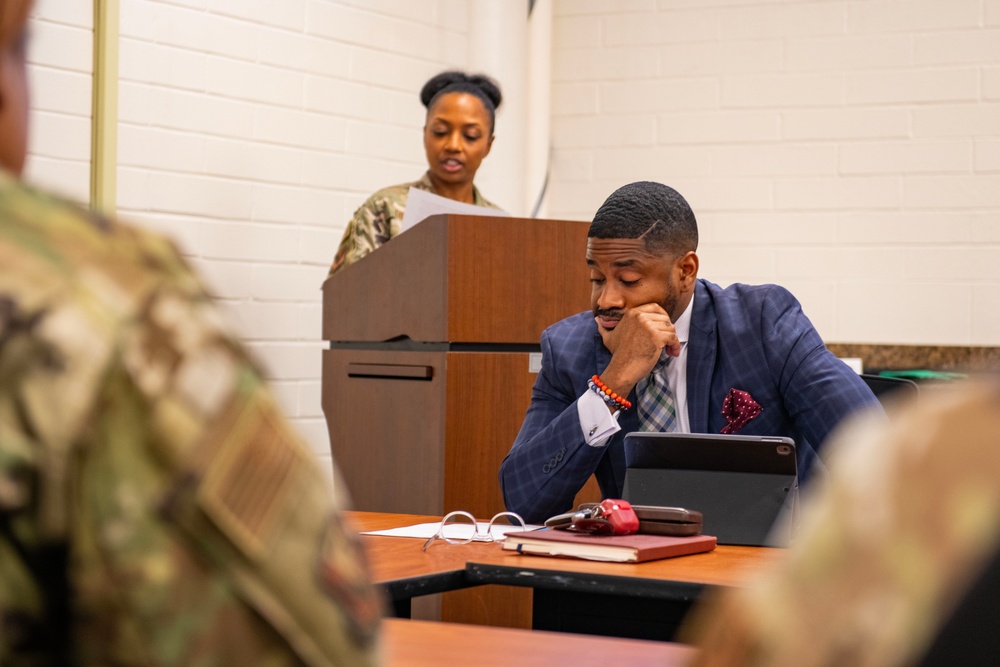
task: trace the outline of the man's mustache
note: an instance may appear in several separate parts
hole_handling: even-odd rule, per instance
[[[619,320],[624,316],[624,309],[601,309],[595,308],[593,312],[595,316],[610,319],[615,319]]]

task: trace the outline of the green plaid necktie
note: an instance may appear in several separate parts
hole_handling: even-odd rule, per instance
[[[666,378],[666,368],[671,359],[664,350],[649,376],[639,382],[637,388],[637,403],[639,426],[640,431],[667,432],[674,430],[676,415],[676,409],[673,395]]]

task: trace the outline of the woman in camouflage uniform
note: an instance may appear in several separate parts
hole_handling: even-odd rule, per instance
[[[497,83],[483,75],[471,75],[449,70],[433,77],[422,87],[420,100],[428,110],[423,135],[429,169],[419,181],[384,188],[376,192],[359,207],[348,224],[330,270],[330,275],[366,255],[399,233],[409,189],[417,188],[460,202],[491,208],[499,208],[483,197],[474,185],[475,175],[483,159],[489,154],[494,138],[495,112],[503,99]]]

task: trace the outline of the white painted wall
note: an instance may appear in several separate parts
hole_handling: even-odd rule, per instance
[[[28,58],[32,100],[29,143],[31,153],[25,169],[25,177],[32,182],[79,201],[88,202],[90,195],[90,181],[92,57],[93,10],[87,3],[56,0],[36,0],[31,22]]]
[[[658,180],[674,186],[688,198],[700,220],[702,276],[717,282],[778,282],[794,290],[826,340],[833,342],[972,345],[1000,345],[1000,3],[996,0],[855,0],[773,2],[761,0],[555,0],[552,123],[554,151],[549,217],[588,218],[616,187],[634,180]]]
[[[468,51],[468,10],[461,0],[331,2],[317,0],[121,0],[118,203],[120,217],[171,235],[204,276],[267,372],[286,412],[321,459],[329,460],[328,436],[320,404],[320,287],[347,220],[358,205],[377,187],[417,179],[426,168],[421,139],[424,111],[417,97],[426,78],[447,67],[462,67]],[[81,201],[88,201],[93,8],[89,4],[40,0],[32,23],[31,74],[35,92],[29,178]]]

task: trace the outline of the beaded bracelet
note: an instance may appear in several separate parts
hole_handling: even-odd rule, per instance
[[[600,396],[609,406],[623,410],[627,410],[631,408],[632,404],[630,401],[614,392],[602,382],[598,375],[594,375],[588,382],[589,388]]]

